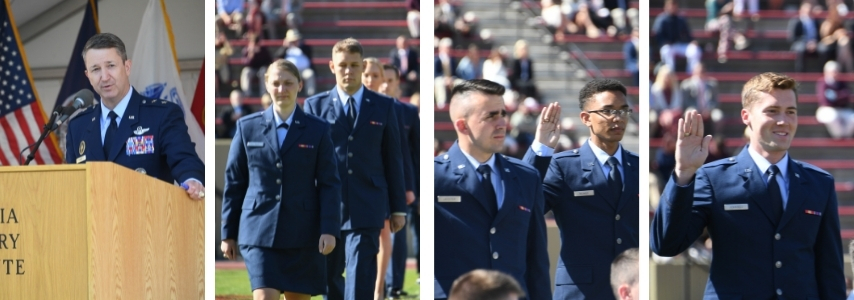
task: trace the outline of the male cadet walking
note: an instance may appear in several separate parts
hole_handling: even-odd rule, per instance
[[[845,299],[845,291],[840,227],[833,176],[816,167],[790,158],[787,153],[798,125],[796,80],[784,75],[775,73],[762,73],[748,80],[742,91],[741,119],[748,128],[750,142],[737,156],[705,164],[711,135],[704,136],[703,120],[699,113],[691,111],[678,121],[676,152],[676,166],[662,193],[659,205],[650,227],[650,244],[652,251],[663,256],[674,256],[685,251],[706,228],[713,240],[713,259],[704,299]]]
[[[361,45],[355,39],[349,38],[340,41],[333,46],[329,67],[336,78],[336,85],[332,90],[307,98],[304,105],[305,113],[317,116],[331,123],[331,135],[335,149],[341,181],[342,215],[341,240],[329,256],[327,264],[328,299],[360,300],[373,298],[375,281],[377,277],[377,256],[380,230],[391,209],[391,229],[393,233],[405,226],[406,210],[402,155],[399,148],[400,139],[398,122],[394,110],[394,100],[366,89],[361,82],[364,65]],[[346,268],[346,280],[342,275]]]
[[[589,128],[590,138],[581,148],[560,153],[552,156],[560,133],[560,107],[555,103],[548,106],[541,115],[535,142],[523,159],[536,167],[544,178],[543,182],[546,211],[553,210],[560,232],[562,244],[555,279],[554,299],[611,299],[613,294],[610,282],[610,270],[613,259],[627,249],[638,247],[639,223],[639,200],[638,155],[622,148],[621,143],[631,111],[626,99],[626,89],[620,82],[609,79],[596,79],[587,83],[580,91],[579,100],[581,121]]]
[[[474,269],[494,269],[511,275],[520,283],[530,299],[549,299],[551,295],[543,206],[542,184],[536,170],[521,161],[498,154],[503,148],[507,124],[505,107],[502,98],[504,87],[491,81],[476,79],[459,84],[453,89],[449,111],[458,139],[447,154],[434,158],[435,215],[434,220],[435,243],[434,248],[435,266],[434,299],[446,299],[456,278]]]

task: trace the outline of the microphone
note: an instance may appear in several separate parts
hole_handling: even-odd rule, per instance
[[[94,99],[94,95],[89,89],[82,89],[65,100],[64,102],[72,101],[72,103],[64,107],[58,108],[52,112],[50,120],[45,124],[41,135],[38,140],[34,143],[21,150],[19,157],[19,163],[22,159],[23,154],[27,149],[31,149],[31,150],[26,160],[22,165],[28,165],[35,157],[35,153],[48,134],[56,129],[74,113],[80,108],[86,107],[92,104]]]
[[[70,116],[80,108],[84,108],[89,106],[93,104],[94,98],[94,94],[88,89],[82,89],[73,95],[68,97],[64,102],[74,101],[64,107],[53,112],[58,115],[56,117],[56,122],[53,123],[51,130],[54,130],[64,123]]]

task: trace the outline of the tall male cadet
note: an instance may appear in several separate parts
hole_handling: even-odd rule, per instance
[[[449,111],[458,139],[447,153],[434,158],[434,190],[435,194],[434,241],[434,299],[448,298],[454,280],[473,269],[492,269],[504,272],[514,277],[522,286],[529,299],[550,299],[551,295],[543,204],[542,182],[535,169],[517,159],[506,157],[498,153],[503,149],[507,124],[506,112],[502,98],[505,90],[502,85],[488,80],[476,79],[456,85],[452,91]]]
[[[82,53],[86,66],[85,74],[95,90],[101,97],[99,105],[94,105],[83,111],[70,121],[66,138],[66,163],[72,164],[90,161],[110,161],[115,163],[170,183],[177,181],[185,186],[190,197],[194,199],[204,199],[204,165],[195,152],[195,147],[188,134],[183,112],[179,106],[169,101],[146,98],[135,91],[129,83],[131,62],[128,58],[124,43],[116,36],[110,33],[101,33],[89,38]]]
[[[705,164],[711,135],[703,136],[703,122],[699,113],[690,110],[678,123],[676,157],[676,166],[665,187],[650,228],[650,246],[655,253],[664,256],[673,256],[685,251],[706,228],[713,241],[713,259],[704,299],[845,299],[845,288],[839,218],[833,176],[815,166],[790,158],[787,152],[797,128],[797,82],[790,77],[775,73],[762,73],[748,80],[742,91],[741,119],[748,128],[749,144],[736,156]]]
[[[420,224],[418,206],[418,192],[420,176],[418,160],[420,140],[420,123],[418,107],[409,103],[399,101],[400,93],[400,72],[394,65],[384,64],[383,69],[385,82],[380,89],[380,92],[395,98],[398,109],[396,113],[403,124],[402,132],[402,144],[408,144],[409,154],[411,158],[413,174],[415,197],[410,205],[408,226],[413,227],[413,248],[417,254],[418,248],[418,236]],[[407,233],[405,229],[393,234],[393,248],[391,260],[386,277],[386,283],[390,289],[389,296],[396,298],[406,295],[403,289],[407,252]]]
[[[639,160],[638,155],[622,148],[621,143],[631,111],[626,99],[626,89],[619,81],[608,79],[596,79],[587,83],[581,90],[579,96],[580,116],[583,124],[589,128],[590,137],[581,148],[567,151],[552,156],[560,132],[558,124],[560,107],[555,104],[549,105],[541,116],[534,143],[523,160],[537,167],[544,178],[543,182],[546,211],[553,210],[562,241],[555,279],[554,299],[610,299],[613,295],[610,280],[611,262],[626,249],[638,247],[639,223]]]
[[[329,256],[327,264],[328,299],[373,299],[375,281],[377,277],[377,259],[379,234],[386,218],[391,215],[390,224],[393,233],[405,226],[406,209],[402,155],[399,147],[400,139],[397,119],[394,110],[394,100],[366,89],[361,82],[364,65],[361,45],[355,39],[349,38],[340,41],[333,46],[332,57],[329,66],[336,79],[336,85],[332,90],[307,98],[304,104],[305,113],[317,116],[329,122],[342,185],[341,193],[342,205],[341,240]],[[342,274],[346,270],[346,281]]]

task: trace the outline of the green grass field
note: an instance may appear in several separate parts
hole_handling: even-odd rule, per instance
[[[216,290],[215,294],[217,300],[237,300],[252,299],[251,296],[250,284],[248,278],[247,270],[216,270]],[[416,270],[407,269],[405,277],[404,289],[409,295],[402,299],[419,299],[419,285],[415,283],[418,276]],[[310,298],[313,300],[322,299],[320,296]]]

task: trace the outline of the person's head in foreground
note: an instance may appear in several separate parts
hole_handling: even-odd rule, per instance
[[[271,98],[274,109],[281,117],[287,118],[293,110],[296,103],[297,95],[303,85],[302,79],[296,66],[290,61],[283,59],[278,59],[269,66],[265,75],[265,80],[266,88]]]
[[[362,86],[362,75],[364,66],[363,55],[363,50],[361,45],[356,39],[348,38],[338,42],[333,46],[332,53],[332,59],[329,64],[330,70],[335,76],[338,87],[351,95],[357,92]]]
[[[792,78],[782,74],[768,72],[757,75],[746,82],[742,91],[742,104],[741,117],[744,124],[750,129],[749,134],[751,149],[765,158],[773,164],[782,159],[789,147],[797,129],[798,122],[797,115],[797,82]]]
[[[493,154],[503,150],[507,127],[507,114],[502,97],[506,89],[502,85],[488,80],[476,79],[461,83],[453,88],[449,111],[458,139],[459,147],[481,163],[487,161]]]
[[[448,300],[517,300],[525,296],[525,294],[518,282],[511,276],[499,271],[491,270],[477,269],[464,274],[455,280],[452,286]]]
[[[639,288],[638,284],[639,266],[639,255],[638,248],[629,248],[615,258],[611,265],[611,271],[610,282],[617,300],[632,300],[639,299]]]

